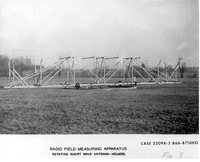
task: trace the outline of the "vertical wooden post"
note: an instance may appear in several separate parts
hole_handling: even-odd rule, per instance
[[[13,84],[15,80],[14,77],[14,58],[13,60]]]
[[[125,82],[125,77],[126,73],[124,72],[125,68],[125,65],[124,58],[122,58],[123,60],[123,79]]]
[[[157,73],[158,77],[158,79],[157,77],[158,81],[157,79],[158,83],[159,83],[159,64],[157,68],[158,74]]]
[[[41,58],[40,67],[40,85],[42,85],[42,62],[43,60]]]
[[[177,82],[177,70],[176,68],[175,77],[175,82]]]
[[[34,80],[34,84],[35,86],[37,82],[36,77],[36,70],[37,72],[36,65],[36,60],[34,56],[34,61],[35,71]]]
[[[95,61],[96,65],[96,73],[97,77],[99,77],[98,72],[98,59],[97,57]]]
[[[11,77],[11,73],[10,69],[11,71],[10,66],[10,61],[8,62],[9,74],[9,79],[8,84],[10,87]]]
[[[74,57],[72,58],[73,60],[73,70],[74,76],[73,74],[74,79],[73,77],[74,85],[76,83],[75,80],[75,68],[74,64],[75,66],[74,61]]]
[[[83,74],[82,72],[83,78],[83,84],[84,82],[84,74],[85,76],[84,71],[84,58],[83,60]]]

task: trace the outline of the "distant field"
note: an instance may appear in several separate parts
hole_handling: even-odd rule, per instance
[[[100,89],[92,90],[78,90],[56,89],[0,89],[0,133],[3,134],[198,134],[199,132],[199,83],[197,79],[188,79],[179,85],[138,85],[138,89],[126,90],[117,89],[111,90]],[[0,84],[4,83],[3,79],[1,79]]]

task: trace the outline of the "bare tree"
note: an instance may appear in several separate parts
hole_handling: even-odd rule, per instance
[[[20,57],[16,58],[14,60],[15,67],[18,72],[19,70],[20,75],[22,76],[23,75],[23,71],[28,70],[30,70],[31,66],[32,68],[32,63],[30,58]]]
[[[184,62],[181,63],[181,62],[183,59],[184,58],[180,57],[178,59],[179,63],[180,61],[179,65],[179,69],[181,77],[182,79],[184,75],[184,74],[186,70],[186,63]]]
[[[173,68],[171,65],[169,65],[165,68],[167,68],[167,71],[169,75],[170,77],[174,69]]]
[[[197,78],[198,69],[200,69],[198,67],[194,67],[194,78]]]
[[[8,64],[9,58],[7,56],[1,55],[0,56],[0,76],[7,76],[8,74]]]

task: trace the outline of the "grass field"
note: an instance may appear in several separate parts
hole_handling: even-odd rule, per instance
[[[46,89],[0,89],[0,134],[199,134],[199,84],[198,80],[187,80],[186,82],[179,85],[138,85],[138,89],[124,90],[119,89],[107,90],[103,89],[89,90]]]

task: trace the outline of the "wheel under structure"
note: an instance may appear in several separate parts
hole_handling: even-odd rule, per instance
[[[80,89],[80,83],[76,83],[75,85],[76,89]]]

